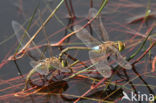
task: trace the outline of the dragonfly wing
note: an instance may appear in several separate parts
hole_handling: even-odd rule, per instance
[[[45,65],[45,63],[41,63],[43,62],[39,63],[34,67],[35,70],[42,75],[48,75],[49,71],[49,65]]]
[[[56,63],[51,63],[51,66],[56,69],[61,71],[62,72],[71,72],[71,70],[67,67],[62,67],[61,63],[55,62]]]
[[[97,53],[91,50],[90,52],[89,50],[89,56],[92,63],[93,64],[97,63],[95,66],[97,71],[104,77],[107,78],[111,77],[112,73],[111,68],[109,65],[108,60],[107,62],[107,57],[103,57],[107,55],[104,53]],[[96,60],[100,58],[102,60]],[[104,58],[101,58],[102,57]]]
[[[101,15],[100,15],[96,17],[91,24],[91,25],[93,29],[93,30],[96,32],[97,36],[98,34],[101,39],[100,35],[101,37],[102,35],[102,39],[103,37],[104,41],[108,41],[109,39],[108,33],[107,32],[102,22]],[[88,15],[89,19],[91,19],[95,17],[97,15],[98,11],[94,8],[90,8],[89,10],[89,14]]]
[[[112,50],[112,53],[110,53],[110,58],[117,63],[122,67],[126,69],[131,69],[132,68],[131,64],[127,61],[125,59],[115,47],[111,46],[108,47]]]
[[[21,46],[24,46],[26,44],[30,37],[28,33],[29,32],[26,32],[22,25],[15,21],[12,21],[12,27],[17,38],[17,39]],[[25,32],[25,37],[24,35]],[[27,36],[29,37],[26,37]]]
[[[21,46],[22,47],[29,41],[31,37],[30,37],[29,33],[25,30],[23,26],[16,21],[12,21],[12,27],[15,33],[17,39]],[[32,51],[28,52],[29,56],[30,56],[35,59],[38,60],[36,59],[41,59],[41,54],[43,58],[44,57],[45,59],[45,57],[42,52],[38,49],[33,49],[35,50],[30,50]],[[29,47],[35,47],[36,46],[34,42],[32,42]]]
[[[41,62],[40,61],[36,61],[32,60],[29,62],[32,67],[35,67],[37,65],[39,65],[37,64]]]
[[[101,42],[100,42],[96,39],[90,35],[90,33],[86,30],[88,29],[84,29],[76,33],[76,36],[88,47],[92,48],[93,47],[101,44]],[[75,26],[74,27],[74,31],[78,30],[82,27],[78,25],[77,25]]]

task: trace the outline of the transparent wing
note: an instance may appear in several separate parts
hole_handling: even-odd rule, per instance
[[[107,57],[105,53],[97,53],[91,50],[90,52],[89,50],[89,56],[92,63],[93,64],[97,63],[95,66],[97,70],[103,77],[108,78],[112,75],[111,66],[110,68],[109,64],[107,60]],[[101,58],[102,57],[104,58]],[[99,59],[101,60],[98,60]]]
[[[23,26],[16,21],[12,21],[12,27],[15,33],[17,39],[21,46],[22,47],[30,40],[30,36],[28,32],[25,30]],[[37,60],[41,59],[41,55],[43,59],[44,58],[45,58],[44,54],[38,49],[33,49],[35,50],[30,50],[32,51],[28,52],[29,56],[33,58],[35,60],[36,59]],[[34,42],[32,42],[29,47],[33,47],[36,46]]]
[[[102,22],[101,15],[100,15],[98,16],[97,16],[91,24],[91,25],[93,29],[96,33],[98,36],[99,34],[99,38],[101,38],[101,37],[105,40],[103,41],[108,41],[109,39],[108,33],[107,32]],[[89,14],[88,15],[89,19],[91,19],[95,17],[98,12],[95,8],[90,8],[89,10]]]
[[[49,71],[49,65],[45,65],[45,62],[44,64],[42,63],[38,63],[34,68],[36,71],[42,75],[48,75]]]
[[[91,36],[89,32],[85,29],[81,30],[81,31],[76,33],[76,36],[88,47],[92,48],[93,47],[101,44],[102,43],[98,41],[98,40]],[[82,27],[78,25],[77,25],[75,26],[74,27],[74,31],[78,30]]]
[[[130,63],[124,59],[124,58],[116,48],[112,46],[109,46],[109,47],[112,51],[112,53],[110,53],[110,58],[122,67],[126,69],[131,69],[132,67]]]

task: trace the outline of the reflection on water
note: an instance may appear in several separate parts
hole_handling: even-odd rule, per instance
[[[24,92],[20,92],[17,94],[15,95],[18,97],[26,98],[25,99],[30,97],[35,97],[35,100],[42,101],[52,101],[57,103],[58,102],[67,102],[67,103],[71,102],[71,103],[76,100],[80,96],[88,90],[91,84],[91,80],[89,83],[89,80],[85,79],[73,79],[69,81],[47,81],[49,82],[43,85],[39,85],[35,84],[32,82],[30,82],[30,84],[32,87],[32,89],[30,89]],[[87,102],[93,102],[95,103],[95,101],[113,101],[117,99],[118,98],[123,96],[122,91],[124,91],[120,88],[117,88],[117,86],[109,85],[107,89],[106,90],[106,86],[102,86],[99,88],[94,90],[90,93],[88,94],[79,101],[83,101],[82,102],[87,100]]]

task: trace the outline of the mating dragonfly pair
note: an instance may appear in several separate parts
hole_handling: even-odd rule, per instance
[[[110,59],[122,67],[126,69],[130,69],[132,68],[131,64],[127,61],[125,59],[120,53],[119,51],[121,51],[124,47],[124,43],[123,43],[119,41],[117,42],[109,41],[109,37],[105,29],[101,19],[101,18],[100,14],[92,23],[91,25],[93,29],[96,33],[100,35],[104,35],[104,38],[105,42],[101,42],[96,39],[92,36],[90,34],[86,29],[84,29],[76,33],[76,36],[89,48],[89,57],[93,65],[94,63],[96,68],[96,69],[103,77],[108,78],[112,75],[112,67],[110,66],[109,59]],[[46,75],[49,73],[49,69],[51,68],[55,68],[60,70],[62,71],[69,72],[69,71],[68,67],[74,66],[72,65],[77,63],[76,62],[66,67],[63,67],[61,62],[59,59],[65,51],[62,52],[59,58],[56,57],[46,58],[42,52],[38,49],[36,49],[31,51],[30,51],[32,56],[37,55],[42,55],[43,59],[36,62],[34,62],[30,64],[34,64],[32,69],[27,76],[26,81],[26,86],[31,76],[36,72],[40,73],[42,75]],[[14,21],[13,20],[12,25],[13,28],[17,38],[21,45],[22,46],[24,46],[30,38],[29,34],[26,31],[20,24]],[[89,11],[89,17],[90,19],[95,17],[97,13],[97,10],[93,8],[92,7]],[[81,29],[81,26],[77,25],[75,26],[74,27],[74,31]],[[35,45],[36,44],[32,42],[29,47],[34,47]],[[24,34],[25,36],[22,35]]]

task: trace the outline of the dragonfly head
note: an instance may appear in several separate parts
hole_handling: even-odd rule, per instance
[[[121,51],[125,48],[125,43],[124,43],[121,41],[117,41],[118,50]]]

